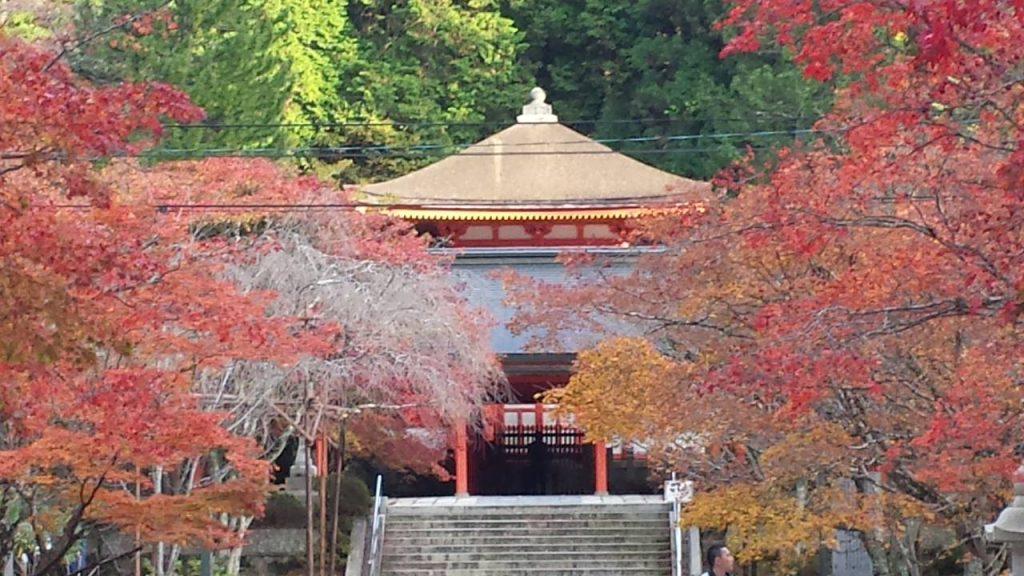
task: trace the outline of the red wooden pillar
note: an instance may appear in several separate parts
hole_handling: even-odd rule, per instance
[[[608,474],[607,451],[607,445],[603,442],[597,442],[594,444],[595,456],[595,494],[601,496],[608,495]]]
[[[460,420],[455,425],[455,455],[456,497],[469,496],[468,483],[468,439],[467,430],[465,422]]]

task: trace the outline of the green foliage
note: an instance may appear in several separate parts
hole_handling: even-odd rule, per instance
[[[612,0],[504,0],[504,9],[526,33],[525,66],[535,73],[538,84],[547,89],[561,118],[595,120],[599,123],[579,125],[579,129],[601,138],[624,138],[688,134],[716,134],[738,132],[791,130],[808,125],[828,108],[827,89],[807,81],[782,53],[719,58],[727,33],[713,28],[725,12],[719,0],[639,0],[635,3]],[[678,142],[641,142],[622,149],[685,148],[691,152],[636,155],[641,159],[667,170],[705,179],[741,154],[747,144],[757,148],[792,141],[792,136],[740,138],[703,138]],[[622,123],[621,119],[648,119],[644,122]]]
[[[177,562],[175,573],[181,576],[202,576],[201,563],[201,559],[196,557],[181,559]],[[213,576],[229,576],[230,573],[226,566],[222,566],[223,562],[219,563],[215,561],[212,566],[213,570],[212,572]],[[148,558],[143,558],[143,574],[156,574],[152,567],[152,561]]]
[[[489,132],[481,127],[463,124],[509,119],[525,93],[529,83],[515,62],[522,38],[510,19],[501,16],[494,0],[352,0],[347,3],[348,34],[345,54],[352,56],[340,65],[336,105],[330,120],[372,122],[402,121],[456,124],[410,127],[381,125],[317,131],[306,140],[318,146],[372,146],[384,144],[399,147],[428,143],[450,144],[476,140]],[[389,178],[434,160],[436,156],[411,160],[390,156],[359,158],[339,165],[339,175],[348,181]]]
[[[341,476],[340,505],[340,517],[355,517],[369,513],[372,503],[372,497],[368,488],[362,480],[346,472]],[[334,504],[334,498],[337,475],[331,474],[328,480],[328,506],[332,511]]]
[[[306,511],[304,503],[294,495],[286,492],[277,492],[270,495],[267,500],[265,512],[263,517],[255,519],[252,525],[252,529],[267,528],[306,528]]]
[[[337,547],[340,564],[344,565],[350,550],[350,538],[354,521],[357,517],[366,516],[371,512],[372,502],[372,497],[366,484],[362,480],[351,474],[346,472],[341,475],[339,518],[339,526]],[[338,476],[331,474],[328,479],[328,516],[333,512],[335,488]]]
[[[15,37],[18,37],[30,42],[38,41],[52,37],[52,31],[45,26],[41,24],[36,16],[30,12],[26,11],[14,11],[5,16],[3,20],[2,28],[5,33]]]
[[[163,0],[81,0],[76,7],[77,27],[84,32],[106,28],[125,15],[147,15],[105,36],[72,55],[72,63],[78,72],[95,81],[114,83],[122,81],[157,81],[172,84],[187,93],[194,102],[206,111],[206,123],[255,125],[281,122],[288,93],[288,63],[269,48],[274,37],[276,23],[267,16],[267,7],[273,0],[175,0],[162,10]],[[197,148],[270,146],[283,143],[279,128],[250,128],[171,130],[166,148]]]
[[[339,512],[338,550],[342,562],[346,558],[349,550],[349,539],[354,519],[368,514],[372,504],[371,495],[365,483],[357,477],[347,472],[341,476]],[[267,501],[264,517],[253,520],[252,529],[285,528],[306,528],[306,510],[302,498],[286,492],[278,492],[270,495]],[[328,477],[327,503],[328,519],[333,515],[337,476],[333,474]],[[318,507],[320,498],[314,495],[314,504]],[[315,481],[314,486],[319,488],[319,482]],[[319,513],[315,512],[314,516],[319,518]]]
[[[266,0],[265,11],[268,17],[274,20],[273,39],[266,49],[290,65],[289,96],[284,112],[285,120],[290,123],[325,123],[346,121],[353,109],[343,96],[343,86],[360,72],[356,42],[351,36],[345,4],[336,0]],[[318,128],[299,126],[289,132],[293,141],[308,142],[316,137]]]
[[[388,125],[390,121],[465,123],[510,119],[530,85],[517,63],[522,37],[511,20],[501,15],[495,0],[176,0],[170,4],[171,20],[153,19],[152,26],[130,26],[94,45],[74,60],[79,71],[97,80],[161,80],[179,86],[207,111],[209,121],[235,124],[288,123],[279,128],[175,131],[168,147],[310,146],[327,147],[386,145],[401,147],[422,143],[449,143],[475,140],[487,133],[481,126],[435,126],[426,130]],[[343,155],[318,162],[304,161],[307,168],[348,181],[386,178],[419,166],[432,159],[403,160],[392,155],[351,159]],[[161,5],[160,0],[81,0],[77,7],[78,28],[84,32],[101,29],[125,14],[137,14]],[[348,122],[386,123],[372,126],[336,126]]]
[[[95,80],[160,80],[180,87],[208,112],[208,121],[235,124],[288,123],[287,127],[175,130],[166,147],[406,147],[427,144],[451,145],[475,141],[510,123],[533,83],[547,89],[562,120],[596,120],[575,127],[599,138],[658,137],[668,135],[791,130],[809,125],[828,106],[827,88],[807,82],[783,53],[718,57],[728,33],[714,29],[723,12],[719,0],[393,0],[173,0],[168,9],[170,16],[143,19],[98,41],[74,56],[75,67]],[[792,141],[792,134],[764,137],[644,141],[618,147],[660,168],[705,179],[743,153],[747,144],[759,149]],[[424,153],[344,153],[301,161],[306,169],[347,182],[388,179],[433,161],[452,147]],[[162,5],[161,0],[79,0],[76,12],[80,33],[104,28],[124,14],[138,14]],[[687,151],[648,153],[651,148]],[[418,126],[394,125],[405,120]]]

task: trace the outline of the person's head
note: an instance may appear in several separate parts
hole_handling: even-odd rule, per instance
[[[722,572],[732,572],[734,568],[734,560],[733,556],[727,547],[721,544],[716,544],[711,546],[707,549],[706,558],[709,572],[721,571]]]

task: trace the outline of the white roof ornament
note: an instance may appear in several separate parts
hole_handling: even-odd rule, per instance
[[[534,87],[529,94],[532,102],[522,107],[522,114],[517,117],[518,123],[558,123],[558,117],[552,113],[552,106],[546,103],[546,92],[539,87]]]
[[[379,204],[403,204],[474,207],[499,205],[525,211],[527,205],[615,206],[633,206],[650,202],[701,202],[712,199],[709,183],[693,181],[654,168],[622,154],[558,122],[545,100],[544,91],[538,88],[531,93],[532,99],[517,123],[433,164],[391,180],[361,187],[367,201]]]

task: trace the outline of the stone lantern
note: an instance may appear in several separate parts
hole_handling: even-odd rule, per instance
[[[1014,473],[1014,499],[1001,513],[994,524],[986,526],[986,536],[990,542],[1008,544],[1010,548],[1011,566],[1011,576],[1024,576],[1024,464]]]
[[[289,475],[285,483],[287,491],[296,492],[304,492],[306,487],[305,483],[307,460],[309,460],[308,447],[305,439],[300,437],[295,461],[289,470]],[[318,477],[318,471],[316,466],[313,462],[309,462],[310,476],[315,478]]]

